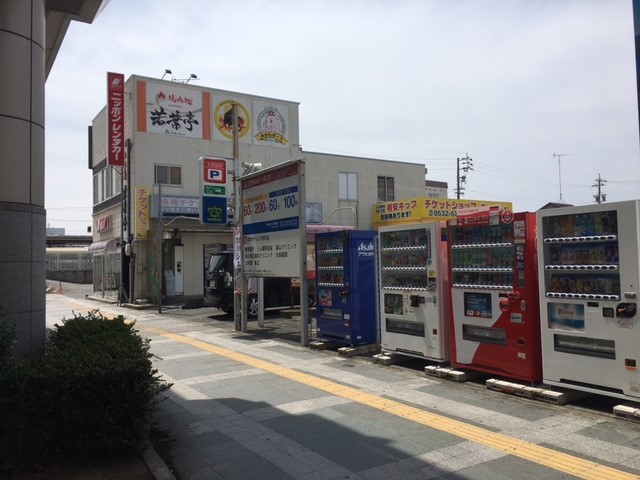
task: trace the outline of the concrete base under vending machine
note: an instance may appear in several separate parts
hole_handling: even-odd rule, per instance
[[[613,411],[614,415],[620,417],[638,422],[640,422],[640,405],[633,406],[627,405],[618,405],[613,407]]]
[[[495,379],[488,379],[485,385],[487,389],[500,392],[535,400],[541,400],[559,405],[563,405],[569,402],[585,396],[586,395],[575,391],[556,391],[541,387],[536,387]]]
[[[425,369],[425,374],[428,375],[460,382],[464,382],[476,379],[486,375],[481,373],[473,371],[464,371],[456,370],[452,368],[448,367],[432,366],[427,366]]]
[[[404,360],[408,360],[406,356],[396,354],[392,352],[386,352],[382,351],[384,352],[374,355],[373,358],[375,363],[386,366],[391,365],[397,364]]]
[[[316,350],[337,350],[340,355],[350,357],[367,354],[373,352],[377,352],[380,350],[380,346],[376,344],[369,344],[357,346],[345,346],[341,343],[317,340],[309,343],[309,348]]]

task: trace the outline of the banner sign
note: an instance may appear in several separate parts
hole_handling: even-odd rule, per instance
[[[379,226],[429,221],[451,220],[457,218],[461,209],[495,206],[512,211],[512,202],[501,202],[486,200],[478,200],[420,197],[402,200],[378,203],[372,207],[373,226],[378,229]]]
[[[147,239],[150,228],[150,190],[146,187],[135,187],[135,238],[140,239]]]
[[[125,162],[124,101],[124,75],[116,73],[107,72],[107,106],[108,128],[108,166],[125,167]]]

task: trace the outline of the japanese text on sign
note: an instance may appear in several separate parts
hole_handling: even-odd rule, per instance
[[[511,202],[500,202],[477,200],[421,197],[411,199],[380,203],[376,204],[373,208],[373,223],[378,225],[391,223],[423,220],[450,220],[456,218],[460,210],[470,208],[485,206],[499,206],[504,208],[511,209]]]
[[[107,103],[108,110],[107,114],[108,118],[108,165],[124,167],[125,163],[125,144],[124,121],[124,75],[116,73],[108,72],[107,77],[108,99]]]
[[[274,168],[243,180],[242,215],[242,232],[244,240],[244,260],[246,272],[258,276],[300,276],[301,236],[300,232],[301,222],[300,214],[302,197],[299,172],[300,164],[299,161]]]

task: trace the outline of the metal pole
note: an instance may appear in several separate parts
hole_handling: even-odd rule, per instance
[[[460,158],[457,158],[457,191],[456,189],[457,197],[455,198],[460,199]]]
[[[241,222],[242,210],[241,199],[239,195],[240,189],[238,183],[238,178],[240,175],[240,170],[241,166],[239,158],[239,138],[237,129],[238,121],[238,114],[237,103],[232,104],[232,117],[233,127],[232,131],[233,139],[234,183],[233,181],[234,195],[234,221],[235,225],[234,232],[234,243],[233,268],[234,272],[233,281],[234,294],[233,298],[234,310],[234,329],[239,332],[242,328],[240,316],[241,303],[240,298],[236,293],[241,286],[241,281],[240,279],[242,263],[240,259],[242,248],[242,231]],[[239,246],[236,236],[240,237],[240,244]]]
[[[131,210],[132,211],[131,202],[132,204],[131,183],[131,161],[132,143],[131,139],[127,139],[126,144],[127,158],[126,156],[127,164],[127,217],[128,221],[127,225],[128,241],[130,245],[129,250],[129,302],[133,304],[134,298],[134,288],[135,264],[134,245]]]
[[[298,160],[298,181],[299,199],[298,197],[299,207],[298,211],[299,219],[299,240],[300,250],[299,254],[300,274],[300,301],[301,323],[301,346],[309,346],[310,327],[308,307],[308,290],[307,267],[306,232],[306,219],[305,215],[306,205],[306,191],[305,164],[303,160]]]
[[[125,255],[124,234],[125,212],[126,204],[124,186],[124,180],[125,166],[120,167],[120,195],[121,199],[120,220],[120,268],[118,296],[118,305],[120,306],[124,304],[124,260]]]
[[[162,273],[163,265],[163,242],[162,207],[161,205],[162,201],[162,190],[161,183],[158,183],[158,258],[157,262],[158,266],[157,279],[157,293],[158,313],[162,313],[162,281],[163,271]]]

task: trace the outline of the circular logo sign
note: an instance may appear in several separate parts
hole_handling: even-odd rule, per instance
[[[227,138],[232,139],[234,130],[233,125],[233,104],[237,104],[238,118],[238,137],[241,138],[245,136],[249,131],[251,122],[249,112],[241,103],[230,100],[226,100],[218,103],[213,113],[215,127],[220,133]]]
[[[514,218],[513,212],[509,209],[503,209],[501,212],[501,219],[502,223],[508,224],[513,222]]]

